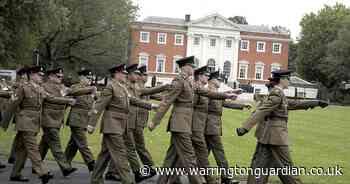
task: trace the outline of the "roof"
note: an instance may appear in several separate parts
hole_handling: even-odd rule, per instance
[[[283,29],[279,29],[275,30],[270,27],[266,25],[247,25],[232,23],[232,24],[240,29],[240,31],[250,32],[265,33],[276,34],[280,34],[289,35],[290,34],[288,30]],[[147,17],[139,22],[146,23],[150,23],[161,24],[170,25],[185,26],[187,25],[185,21],[185,19],[179,18],[164,17],[158,16],[151,16]],[[206,17],[214,16],[217,16],[217,14],[213,14]],[[192,22],[195,21],[197,20],[192,20]]]
[[[296,87],[304,87],[317,88],[317,84],[306,81],[297,76],[291,76],[290,81],[291,84],[289,85]]]

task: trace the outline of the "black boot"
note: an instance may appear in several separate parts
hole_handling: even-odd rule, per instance
[[[62,172],[64,177],[66,177],[70,175],[79,169],[75,168],[70,168],[72,169],[64,170]]]
[[[6,165],[5,165],[0,162],[0,169],[2,169],[6,168]]]
[[[89,172],[92,172],[94,169],[95,165],[95,161],[92,161],[87,164]]]
[[[52,179],[50,175],[48,174],[50,173],[48,173],[44,175],[40,177],[40,178],[42,182],[42,184],[47,184],[48,183],[50,179]]]
[[[8,163],[10,164],[14,164],[15,162],[15,158],[11,157],[8,159]]]
[[[17,176],[15,177],[10,177],[10,181],[21,182],[29,182],[29,179],[22,176]]]
[[[120,182],[121,180],[119,176],[114,174],[110,172],[108,172],[107,174],[106,172],[105,179],[106,180],[112,181],[116,181]]]

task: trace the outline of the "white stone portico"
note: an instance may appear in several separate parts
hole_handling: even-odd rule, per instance
[[[236,81],[239,49],[240,31],[238,27],[230,21],[224,17],[218,14],[213,14],[208,16],[195,20],[188,22],[188,29],[187,52],[187,56],[192,55],[196,56],[199,60],[198,66],[201,66],[213,64],[215,65],[215,70],[228,71],[229,75],[228,77],[228,81]],[[224,66],[226,70],[224,70]]]

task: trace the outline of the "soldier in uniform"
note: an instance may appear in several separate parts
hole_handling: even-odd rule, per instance
[[[249,131],[254,125],[258,123],[255,135],[257,139],[257,143],[256,150],[253,157],[251,165],[252,169],[267,169],[274,168],[293,167],[293,163],[290,155],[288,143],[288,109],[298,109],[305,105],[303,105],[294,101],[294,104],[289,102],[286,97],[283,90],[288,88],[290,75],[291,72],[287,70],[280,70],[272,72],[272,79],[270,80],[271,88],[270,93],[264,101],[248,119],[241,128],[237,130],[238,135],[243,135]],[[303,182],[296,176],[286,175],[282,175],[280,172],[279,177],[283,184],[299,184]],[[258,176],[250,175],[248,178],[248,184],[264,184],[268,182],[268,176],[256,175]],[[326,107],[328,104],[324,102],[320,101],[319,104],[322,107]]]
[[[15,91],[16,99],[10,104],[19,108],[16,117],[16,130],[17,130],[15,151],[16,157],[15,163],[11,175],[10,180],[13,181],[27,182],[29,180],[21,175],[21,172],[24,166],[28,156],[31,161],[34,171],[38,174],[41,179],[42,183],[47,183],[52,177],[49,173],[40,155],[39,147],[36,141],[36,137],[40,130],[40,125],[42,105],[44,101],[47,101],[54,104],[65,104],[67,99],[57,98],[49,94],[41,87],[43,71],[42,67],[36,66],[27,69],[29,78],[28,82],[18,87]]]
[[[87,69],[83,69],[77,73],[79,74],[80,82],[77,84],[72,85],[72,91],[69,95],[74,96],[76,100],[76,105],[72,106],[70,114],[67,123],[70,127],[71,131],[71,136],[65,151],[65,153],[68,163],[71,163],[75,156],[78,150],[81,154],[84,161],[87,166],[89,171],[92,172],[95,164],[95,161],[92,153],[88,145],[86,132],[92,133],[94,129],[94,125],[89,124],[91,118],[93,117],[91,112],[93,112],[93,105],[95,102],[94,96],[97,90],[95,86],[91,86],[92,78],[92,71]]]
[[[157,106],[144,102],[130,95],[126,85],[127,85],[126,76],[127,72],[123,63],[114,67],[109,70],[113,78],[102,93],[102,99],[97,103],[97,108],[100,115],[104,109],[105,111],[102,119],[101,128],[101,132],[103,133],[102,148],[97,160],[95,169],[92,174],[91,181],[92,184],[98,184],[103,183],[103,174],[110,160],[112,161],[113,167],[118,173],[123,184],[128,184],[135,183],[131,176],[129,163],[128,150],[126,143],[128,139],[129,125],[128,118],[129,120],[130,104],[135,105],[133,106],[151,109]]]
[[[239,109],[250,108],[250,105],[243,104],[239,104],[222,100],[210,99],[208,105],[208,113],[206,126],[205,133],[205,137],[207,145],[209,152],[212,151],[217,164],[220,168],[225,168],[228,172],[229,165],[225,155],[224,149],[221,138],[222,134],[222,123],[221,116],[222,118],[223,107],[234,109]],[[217,91],[220,86],[220,75],[219,71],[211,72],[209,79],[208,85],[210,90]],[[239,181],[234,180],[229,177],[227,173],[221,173],[221,183],[228,184],[239,183]]]
[[[60,129],[63,125],[65,109],[66,105],[74,105],[75,101],[74,99],[70,99],[70,101],[67,101],[67,104],[53,104],[48,102],[44,102],[42,116],[42,123],[43,135],[39,147],[40,153],[43,160],[44,160],[49,149],[50,149],[64,176],[67,176],[77,170],[76,168],[72,168],[71,164],[67,160],[62,150],[60,135]],[[44,89],[48,92],[56,97],[63,97],[64,87],[62,83],[63,75],[63,68],[58,68],[48,71],[47,70],[48,79],[43,85]]]
[[[27,67],[23,67],[17,70],[17,72],[16,81],[12,87],[12,91],[16,89],[27,82],[28,80],[27,71]],[[2,122],[2,126],[5,131],[7,130],[12,120],[15,125],[15,120],[14,115],[15,117],[15,112],[18,110],[17,107],[13,107],[16,109],[10,108],[8,108],[6,112],[4,114]],[[15,161],[15,155],[16,139],[14,139],[12,145],[10,155],[8,161],[9,164],[13,164]]]
[[[176,61],[181,69],[181,73],[172,81],[172,85],[168,93],[164,97],[163,101],[160,103],[160,107],[150,123],[149,121],[148,127],[151,131],[155,129],[157,125],[159,125],[162,119],[172,104],[173,106],[167,129],[171,132],[171,141],[163,166],[167,167],[169,166],[173,168],[177,166],[177,161],[189,172],[190,168],[194,168],[198,167],[196,160],[196,157],[192,143],[191,137],[192,129],[193,105],[194,98],[193,79],[194,58],[194,56],[190,56]],[[191,184],[198,184],[203,183],[200,176],[196,175],[190,175],[189,178]],[[165,175],[161,175],[158,181],[159,184],[163,184],[169,181],[170,177]],[[176,159],[168,159],[174,157],[174,152]],[[170,160],[172,163],[167,162]]]

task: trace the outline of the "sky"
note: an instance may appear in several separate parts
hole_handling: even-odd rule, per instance
[[[288,28],[291,32],[293,39],[297,38],[301,30],[299,23],[303,16],[311,12],[316,12],[326,4],[329,5],[334,5],[338,2],[350,6],[350,0],[243,0],[239,1],[235,0],[131,0],[140,7],[138,20],[141,20],[148,16],[158,16],[178,18],[184,18],[186,14],[191,14],[191,19],[196,19],[214,13],[218,13],[226,17],[237,16],[235,15],[245,16],[249,24],[254,25],[270,25],[268,26],[280,25]]]

